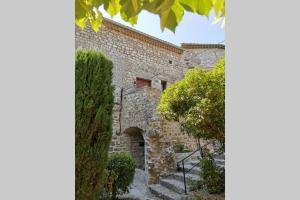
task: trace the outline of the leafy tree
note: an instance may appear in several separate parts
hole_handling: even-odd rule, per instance
[[[119,13],[124,21],[131,23],[133,25],[137,23],[139,13],[143,10],[147,11],[154,14],[159,15],[160,19],[160,26],[162,31],[166,28],[174,32],[178,24],[180,23],[185,12],[190,12],[198,14],[204,16],[208,17],[211,10],[215,12],[216,21],[223,19],[225,20],[225,0],[75,0],[75,21],[78,26],[82,28],[86,28],[86,22],[89,21],[92,27],[96,32],[98,31],[102,21],[102,15],[99,9],[100,6],[104,6],[104,8],[112,17]]]
[[[75,71],[75,144],[75,185],[76,199],[79,200],[99,199],[99,194],[103,185],[104,171],[106,167],[108,156],[108,150],[112,134],[112,116],[113,100],[112,71],[112,62],[104,57],[101,53],[94,51],[87,51],[79,50],[76,52]]]
[[[225,60],[221,59],[215,66],[213,70],[208,70],[197,68],[189,70],[186,74],[184,79],[170,86],[162,94],[158,108],[158,110],[166,119],[179,121],[186,132],[192,134],[197,138],[208,139],[216,139],[222,144],[223,150],[225,147],[225,75],[224,71],[225,65]]]

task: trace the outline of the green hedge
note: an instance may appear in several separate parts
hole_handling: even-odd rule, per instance
[[[100,192],[103,187],[104,173],[107,164],[109,144],[110,144],[112,133],[112,120],[113,98],[112,73],[113,63],[100,53],[93,50],[76,50],[75,75],[75,110],[76,114],[75,135],[75,180],[76,200],[82,200],[99,199]]]
[[[108,179],[106,189],[111,195],[111,199],[115,200],[117,195],[117,194],[121,194],[126,192],[128,191],[128,187],[132,182],[134,178],[136,163],[133,157],[128,153],[114,153],[110,155],[107,167],[108,175]]]

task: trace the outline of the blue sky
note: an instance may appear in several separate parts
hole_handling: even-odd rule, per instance
[[[138,23],[133,27],[128,23],[124,22],[119,15],[113,16],[112,20],[123,24],[166,41],[170,42],[179,46],[181,42],[182,43],[219,43],[225,40],[225,29],[221,28],[220,23],[216,24],[212,24],[213,18],[213,11],[211,14],[209,20],[205,17],[187,12],[185,13],[181,22],[177,28],[175,34],[167,29],[164,30],[164,32],[161,31],[160,26],[159,16],[150,13],[146,11],[142,11],[139,15]],[[102,7],[100,10],[104,17],[111,19],[111,18]]]

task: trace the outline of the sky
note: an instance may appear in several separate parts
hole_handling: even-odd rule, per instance
[[[122,20],[119,14],[111,18],[109,14],[101,7],[100,10],[104,17],[108,18],[120,23],[158,38],[167,41],[176,45],[180,46],[181,43],[200,43],[211,44],[220,43],[224,44],[225,36],[225,28],[221,28],[221,23],[213,24],[213,11],[211,14],[209,19],[205,17],[195,14],[187,12],[185,13],[181,22],[176,29],[175,34],[171,31],[167,29],[164,30],[164,32],[161,31],[160,26],[159,16],[153,14],[146,11],[142,11],[139,15],[137,24],[133,27],[128,23]]]

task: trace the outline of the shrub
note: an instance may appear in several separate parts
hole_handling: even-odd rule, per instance
[[[128,187],[132,182],[134,177],[136,165],[135,161],[131,155],[127,153],[112,153],[109,159],[107,168],[108,172],[108,177],[107,186],[106,184],[107,191],[111,193],[112,199],[116,199],[117,194],[128,192]]]
[[[198,191],[200,192],[197,192],[193,194],[192,195],[190,198],[190,200],[225,200],[225,196],[224,193],[220,194],[208,194],[204,192],[201,191],[202,192]]]
[[[175,153],[184,153],[191,152],[191,150],[185,147],[185,146],[182,142],[178,141],[177,141],[174,146],[174,149]]]
[[[180,153],[183,152],[185,147],[184,144],[178,141],[177,141],[174,146],[174,150],[176,153]]]
[[[189,182],[188,180],[189,190],[190,191],[195,191],[201,189],[202,187],[201,181],[195,180],[190,180]]]
[[[221,193],[225,191],[225,172],[224,168],[220,168],[216,166],[213,159],[209,157],[206,157],[201,160],[201,171],[200,173],[203,180],[202,181],[202,185],[206,188],[209,193]]]
[[[112,134],[112,119],[113,97],[113,88],[111,84],[112,80],[112,69],[113,65],[111,61],[107,59],[100,53],[92,50],[88,51],[76,50],[75,73],[75,158],[75,192],[76,200],[83,200],[98,199],[100,191],[103,186],[104,176],[104,171],[106,167],[108,156],[108,150]]]

